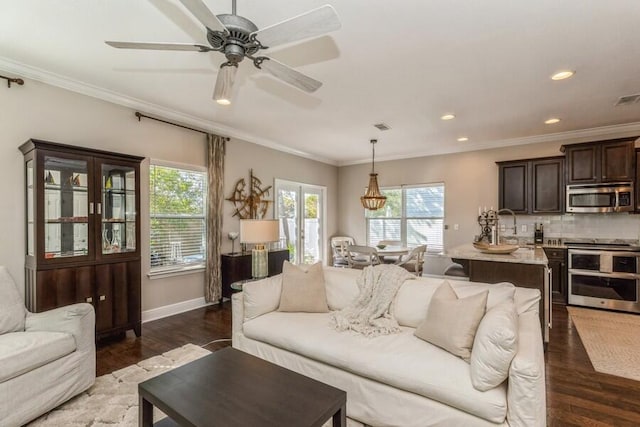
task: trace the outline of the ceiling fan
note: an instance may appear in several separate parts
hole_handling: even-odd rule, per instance
[[[247,58],[253,61],[254,66],[293,86],[310,93],[321,87],[322,83],[272,58],[265,56],[256,56],[261,50],[275,47],[284,44],[325,34],[340,28],[341,24],[333,7],[327,4],[276,24],[260,29],[248,19],[236,14],[236,0],[232,0],[232,14],[222,14],[215,16],[202,0],[179,0],[186,9],[205,26],[207,39],[210,45],[182,43],[158,43],[106,41],[107,45],[117,48],[134,49],[188,51],[205,52],[215,51],[223,53],[228,60],[221,65],[217,78],[213,98],[220,104],[228,106],[231,102],[231,91],[239,63]]]

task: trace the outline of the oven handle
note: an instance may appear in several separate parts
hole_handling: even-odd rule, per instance
[[[591,255],[598,256],[602,254],[610,254],[617,257],[633,257],[640,258],[640,252],[628,251],[624,250],[600,250],[576,249],[570,248],[568,251],[568,257],[573,254],[586,255]]]
[[[569,275],[575,274],[576,275],[590,276],[599,277],[612,278],[629,279],[636,280],[640,279],[640,274],[626,273],[603,273],[595,271],[574,269],[569,269],[568,271]]]

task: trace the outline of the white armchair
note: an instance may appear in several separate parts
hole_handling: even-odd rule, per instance
[[[87,389],[94,383],[96,370],[95,335],[95,315],[92,305],[83,303],[67,306],[36,314],[28,312],[11,276],[5,267],[0,266],[0,397],[0,426],[20,426],[32,420],[54,408]]]

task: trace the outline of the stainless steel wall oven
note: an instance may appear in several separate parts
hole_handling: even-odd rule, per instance
[[[568,300],[569,304],[611,309],[640,313],[640,248],[631,246],[605,245],[574,245],[568,244],[568,287],[569,293]]]

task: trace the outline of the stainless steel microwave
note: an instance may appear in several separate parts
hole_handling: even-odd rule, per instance
[[[568,185],[566,191],[566,212],[571,213],[596,213],[619,212],[628,212],[634,210],[634,189],[633,182],[620,182],[616,183],[588,184]]]

